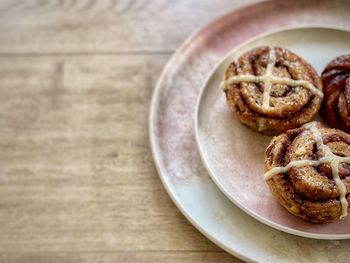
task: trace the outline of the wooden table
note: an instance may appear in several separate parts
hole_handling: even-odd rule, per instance
[[[200,234],[183,216],[173,204],[161,183],[154,166],[148,139],[148,115],[152,91],[163,66],[179,45],[196,29],[231,9],[253,1],[226,0],[214,1],[208,0],[156,1],[136,0],[97,1],[89,0],[45,0],[17,1],[0,2],[0,100],[0,262],[239,262]]]

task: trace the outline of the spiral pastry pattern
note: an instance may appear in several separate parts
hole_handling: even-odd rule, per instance
[[[349,197],[350,187],[350,135],[339,130],[326,128],[322,127],[320,123],[312,122],[305,125],[299,128],[290,130],[285,133],[273,138],[265,153],[265,179],[273,195],[282,206],[286,208],[289,212],[308,221],[316,223],[324,223],[333,221],[347,216],[350,201]]]
[[[323,96],[322,89],[322,83],[315,70],[301,58],[287,49],[275,47],[261,47],[250,51],[239,58],[237,62],[232,62],[226,71],[221,87],[224,91],[229,105],[232,111],[239,117],[240,121],[256,131],[266,134],[276,135],[289,129],[301,126],[311,120],[320,107]]]
[[[324,90],[324,100],[322,104],[320,113],[322,117],[328,125],[334,128],[340,129],[349,133],[350,133],[350,64],[350,55],[345,55],[336,58],[329,63],[326,67],[322,74],[322,79]]]

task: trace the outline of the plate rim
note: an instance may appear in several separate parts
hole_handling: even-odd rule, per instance
[[[312,25],[296,25],[294,26],[281,27],[272,30],[266,31],[243,42],[236,46],[226,54],[218,61],[205,79],[200,89],[195,106],[194,121],[194,129],[196,144],[198,148],[198,152],[201,160],[211,179],[224,195],[235,205],[250,216],[262,223],[268,226],[281,231],[301,237],[323,240],[343,240],[350,239],[350,234],[321,234],[308,232],[284,226],[265,218],[246,207],[232,197],[232,196],[222,184],[211,168],[208,161],[205,156],[199,133],[199,121],[200,109],[202,102],[203,96],[210,81],[221,65],[231,57],[238,50],[249,43],[270,35],[287,31],[302,29],[323,29],[336,30],[350,33],[350,29],[336,26]]]
[[[155,109],[159,98],[161,88],[167,73],[171,67],[175,60],[176,61],[179,54],[189,46],[193,40],[206,32],[211,26],[215,26],[232,14],[238,13],[246,9],[259,6],[265,1],[244,5],[238,8],[232,9],[208,22],[202,26],[193,31],[175,51],[168,60],[162,70],[158,78],[152,94],[150,105],[150,109],[148,117],[148,126],[149,134],[148,139],[149,139],[152,156],[155,167],[162,184],[170,198],[177,208],[188,221],[202,234],[212,242],[230,254],[246,262],[254,262],[251,258],[245,255],[238,250],[233,249],[222,242],[215,236],[211,234],[197,222],[193,218],[190,213],[187,212],[183,204],[178,199],[175,194],[170,188],[170,184],[162,174],[163,168],[157,157],[160,153],[156,143],[155,128],[153,124],[155,123],[156,111]]]
[[[159,99],[160,91],[166,75],[174,61],[176,61],[179,55],[194,39],[202,34],[212,25],[219,23],[220,20],[224,20],[228,16],[233,13],[240,12],[240,11],[253,6],[260,5],[262,2],[252,4],[248,4],[236,9],[230,10],[226,13],[211,21],[191,33],[181,45],[176,50],[166,63],[161,72],[156,83],[151,99],[148,120],[149,139],[151,151],[156,170],[163,186],[172,201],[182,214],[198,231],[215,244],[232,255],[246,262],[253,262],[253,260],[237,250],[233,250],[210,233],[192,218],[191,214],[187,212],[183,205],[175,194],[170,188],[170,184],[165,177],[161,175],[164,169],[156,157],[160,154],[156,142],[155,129],[154,125],[156,116],[156,112],[155,108]]]

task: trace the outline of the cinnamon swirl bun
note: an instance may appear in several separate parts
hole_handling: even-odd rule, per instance
[[[349,133],[350,133],[350,64],[350,55],[345,55],[336,58],[329,63],[324,70],[322,74],[322,79],[324,90],[324,100],[322,104],[320,114],[325,121],[328,125],[334,128],[340,129]]]
[[[273,138],[265,153],[265,179],[273,195],[282,206],[286,208],[289,212],[305,220],[316,223],[324,223],[333,221],[346,216],[348,212],[350,199],[349,195],[350,189],[350,135],[339,130],[322,127],[320,123],[312,122],[305,125],[299,128],[290,130],[285,133]]]
[[[275,135],[292,128],[298,127],[310,121],[319,109],[323,97],[321,80],[314,69],[305,61],[295,54],[285,48],[273,47],[259,47],[244,54],[237,61],[231,63],[225,73],[224,80],[221,84],[221,87],[224,91],[229,105],[231,109],[238,117],[241,122],[256,131],[266,134]]]

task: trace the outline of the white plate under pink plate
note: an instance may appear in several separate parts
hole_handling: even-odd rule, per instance
[[[276,46],[288,48],[308,61],[320,73],[329,61],[338,56],[345,54],[350,54],[350,32],[341,30],[321,28],[302,28],[296,29],[284,30],[258,37],[236,48],[220,62],[211,74],[205,84],[201,93],[197,109],[196,127],[198,144],[202,158],[212,178],[223,192],[237,205],[249,214],[264,223],[286,232],[302,236],[326,239],[335,239],[350,238],[350,217],[327,224],[312,224],[293,216],[277,203],[271,194],[263,178],[263,172],[264,152],[272,137],[259,134],[242,125],[233,115],[226,102],[225,95],[219,88],[225,70],[228,64],[250,49],[263,45]]]
[[[306,1],[285,0],[259,3],[230,13],[214,21],[188,39],[168,62],[159,80],[153,96],[150,113],[150,134],[152,150],[156,166],[165,188],[174,202],[189,221],[211,240],[227,251],[244,260],[254,262],[337,262],[348,262],[350,257],[350,240],[319,240],[290,235],[272,228],[254,219],[231,202],[218,188],[211,179],[200,158],[196,143],[194,129],[195,106],[198,99],[200,89],[214,67],[227,53],[238,45],[263,33],[289,27],[316,26],[332,27],[350,29],[350,2],[344,1],[310,0]]]

